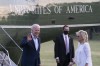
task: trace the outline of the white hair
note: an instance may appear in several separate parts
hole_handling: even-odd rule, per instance
[[[33,24],[31,28],[31,30],[37,27],[40,28],[40,25],[38,24]]]
[[[77,33],[75,34],[80,36],[81,35],[84,40],[84,42],[88,42],[88,33],[87,32],[83,30],[78,30],[80,31],[76,32]]]

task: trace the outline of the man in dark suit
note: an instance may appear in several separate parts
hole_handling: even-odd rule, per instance
[[[40,26],[37,24],[33,24],[31,28],[31,34],[29,34],[23,38],[22,43],[21,41],[21,46],[23,49],[22,58],[21,62],[21,66],[40,66],[40,40],[39,36],[40,32]]]
[[[54,41],[55,44],[54,49],[55,57],[57,64],[57,66],[70,66],[73,61],[72,59],[74,58],[74,49],[73,40],[69,35],[69,28],[66,24],[63,28],[63,32],[60,36],[56,37],[56,39]]]

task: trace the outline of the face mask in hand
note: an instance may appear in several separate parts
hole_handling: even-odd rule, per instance
[[[66,36],[69,32],[70,31],[64,31],[64,33]]]

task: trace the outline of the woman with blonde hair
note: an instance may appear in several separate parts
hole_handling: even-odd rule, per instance
[[[78,46],[75,53],[75,57],[74,60],[77,66],[92,66],[91,52],[90,46],[88,40],[88,36],[87,32],[83,30],[78,30],[80,31],[76,32],[76,34],[78,41]]]

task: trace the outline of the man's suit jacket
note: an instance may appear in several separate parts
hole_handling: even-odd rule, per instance
[[[38,37],[38,43],[39,45],[38,50],[36,50],[35,45],[33,40],[29,41],[28,43],[27,38],[28,37],[24,37],[21,43],[21,47],[23,48],[22,58],[21,62],[21,66],[38,66],[40,63],[40,39]]]
[[[55,45],[54,50],[55,54],[55,58],[58,57],[59,57],[59,58],[62,63],[64,59],[65,61],[66,57],[66,49],[64,40],[63,35],[62,33],[60,36],[56,37],[55,41],[54,39]],[[74,50],[73,39],[69,36],[68,35],[69,39],[69,52],[70,56],[70,60],[71,62],[73,57],[74,59]]]

